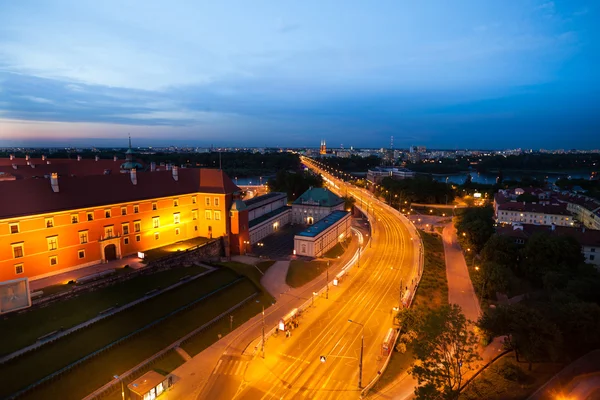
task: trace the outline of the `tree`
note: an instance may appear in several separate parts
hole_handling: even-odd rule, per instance
[[[354,197],[350,196],[345,196],[341,198],[344,200],[344,209],[347,210],[352,210],[353,207],[356,202],[356,200]]]
[[[493,262],[512,269],[516,267],[518,260],[518,248],[514,241],[510,237],[496,234],[496,235],[491,236],[482,249],[481,256],[484,261]]]
[[[414,354],[417,362],[411,369],[411,374],[417,378],[418,384],[415,393],[418,399],[434,399],[442,397],[448,399],[457,399],[464,374],[479,357],[476,347],[477,339],[474,333],[469,328],[468,322],[458,305],[445,305],[439,308],[433,309],[425,313],[421,324],[417,324],[419,330],[418,337],[413,344]]]
[[[494,232],[493,223],[493,209],[490,207],[471,207],[463,210],[457,217],[456,227],[459,232],[464,232],[467,239],[473,246],[476,252],[480,252],[483,248],[485,244]]]
[[[511,270],[507,267],[495,262],[484,262],[480,269],[480,274],[476,275],[475,284],[482,292],[481,295],[486,298],[491,298],[498,292],[505,293],[510,286],[511,281],[513,277]]]
[[[288,199],[292,201],[294,200],[311,187],[323,187],[323,180],[320,175],[316,175],[310,172],[289,172],[285,170],[279,170],[274,178],[269,180],[268,185],[270,191],[286,192],[288,196]]]

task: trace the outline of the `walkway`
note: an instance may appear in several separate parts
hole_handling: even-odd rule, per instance
[[[55,275],[50,276],[39,279],[33,278],[29,280],[30,291],[35,291],[43,289],[45,287],[58,284],[65,284],[72,280],[75,280],[84,276],[112,269],[121,268],[126,265],[134,269],[138,269],[145,266],[136,255],[132,255],[105,263],[96,264],[91,266],[64,272],[57,271]]]
[[[282,293],[289,291],[290,289],[286,282],[286,279],[290,263],[290,261],[278,261],[269,268],[265,274],[261,279],[261,283],[270,294],[275,297]]]

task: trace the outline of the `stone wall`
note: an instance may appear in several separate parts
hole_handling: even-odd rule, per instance
[[[199,247],[178,252],[174,254],[166,256],[154,261],[150,262],[146,268],[159,269],[177,266],[182,266],[191,265],[197,263],[219,260],[221,256],[225,256],[225,248],[223,238],[217,238]]]

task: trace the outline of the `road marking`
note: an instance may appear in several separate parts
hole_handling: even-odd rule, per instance
[[[219,368],[222,363],[222,359],[220,359],[217,364],[217,365],[214,370],[213,373],[214,374],[216,374]]]
[[[238,366],[236,370],[234,375],[238,375],[240,370],[242,367],[244,363],[240,361]]]
[[[304,360],[297,357],[286,354],[279,352],[278,354],[283,357],[284,357],[295,360],[295,361],[299,361],[308,364],[310,364],[310,361]]]

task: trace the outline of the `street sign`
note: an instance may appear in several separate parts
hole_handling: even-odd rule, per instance
[[[326,356],[320,356],[320,361],[321,363],[325,363],[326,361]]]

